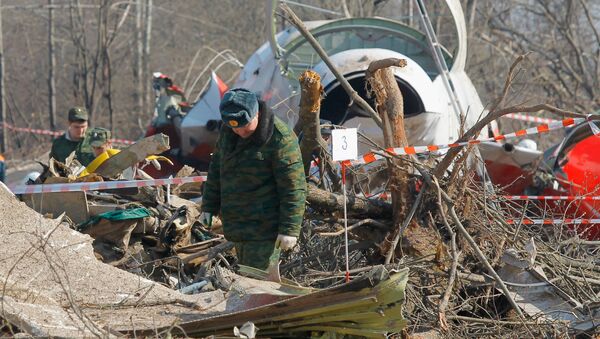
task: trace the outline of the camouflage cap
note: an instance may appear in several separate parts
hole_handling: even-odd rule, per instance
[[[233,128],[242,127],[248,124],[257,114],[259,106],[256,94],[248,90],[240,88],[237,88],[227,91],[224,95],[219,107],[223,121],[228,127]]]
[[[98,127],[94,127],[96,128],[91,129],[89,133],[89,141],[91,146],[94,147],[100,147],[109,141],[111,137],[111,135],[110,131],[104,128]]]
[[[68,112],[68,119],[70,122],[81,121],[87,121],[88,119],[88,113],[86,109],[82,107],[72,107]]]

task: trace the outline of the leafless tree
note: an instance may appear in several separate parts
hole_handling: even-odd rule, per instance
[[[477,12],[481,15],[481,24],[485,24],[474,37],[491,47],[481,60],[485,60],[491,57],[512,59],[515,55],[532,52],[527,74],[521,78],[521,85],[526,89],[517,100],[539,100],[549,102],[555,106],[569,108],[577,111],[590,113],[600,108],[600,91],[599,86],[600,64],[600,34],[597,23],[599,6],[586,0],[530,0],[505,2],[479,1]],[[482,64],[476,67],[490,67]]]

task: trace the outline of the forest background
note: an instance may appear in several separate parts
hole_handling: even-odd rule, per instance
[[[151,87],[152,73],[157,71],[171,76],[193,102],[207,85],[212,69],[231,86],[243,64],[254,51],[267,41],[269,0],[0,0],[2,37],[0,41],[3,63],[0,73],[4,81],[4,105],[0,109],[0,118],[13,126],[57,130],[66,129],[66,111],[73,106],[86,106],[90,113],[90,125],[109,128],[115,137],[134,140],[140,138],[152,118],[154,94]],[[509,67],[518,55],[529,53],[513,83],[514,87],[507,103],[545,103],[581,113],[593,113],[600,108],[600,2],[583,0],[461,0],[467,24],[469,51],[466,69],[486,106],[501,92]],[[379,16],[394,19],[420,28],[414,0],[302,0],[288,3],[303,20],[333,19],[342,17]],[[50,136],[8,131],[0,140],[2,148],[9,159],[33,158],[49,150]],[[439,38],[452,53],[454,32],[449,11],[443,1],[426,1],[429,13]],[[280,16],[276,23],[281,30],[286,24]]]

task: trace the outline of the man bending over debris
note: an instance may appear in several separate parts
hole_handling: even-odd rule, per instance
[[[219,106],[223,123],[209,169],[202,202],[203,218],[206,224],[212,223],[212,215],[221,213],[225,238],[234,242],[239,263],[265,270],[269,263],[269,258],[275,249],[288,250],[294,247],[297,241],[305,208],[306,185],[300,151],[296,136],[255,94],[245,89],[238,88],[226,92]]]
[[[82,107],[74,107],[69,110],[68,115],[69,126],[66,132],[59,137],[53,140],[50,154],[50,158],[53,158],[58,161],[64,163],[66,159],[72,152],[76,151],[76,159],[84,166],[86,166],[95,158],[86,136],[86,132],[88,127],[88,113],[86,109]]]
[[[89,136],[90,140],[89,141],[91,147],[96,158],[105,152],[112,150],[111,135],[110,131],[104,128],[98,127],[91,129]]]

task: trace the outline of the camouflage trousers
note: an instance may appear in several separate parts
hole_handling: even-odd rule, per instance
[[[264,270],[268,267],[270,256],[274,253],[275,242],[273,239],[268,241],[255,241],[235,242],[236,255],[238,260],[238,264],[252,267]]]

